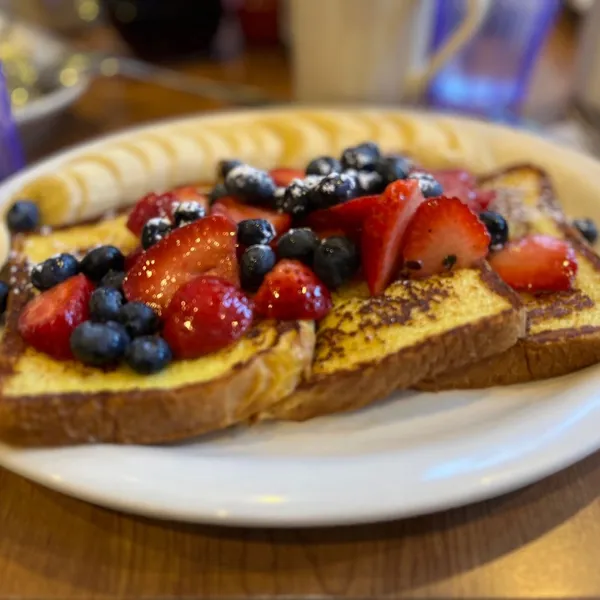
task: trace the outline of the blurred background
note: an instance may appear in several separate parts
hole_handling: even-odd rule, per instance
[[[531,128],[594,152],[598,149],[596,105],[600,107],[600,4],[595,0],[0,0],[0,60],[3,64],[6,107],[10,106],[28,160],[96,135],[155,119],[226,108],[298,102],[433,107]]]

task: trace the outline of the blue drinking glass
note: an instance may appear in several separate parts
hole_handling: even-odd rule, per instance
[[[461,112],[478,114],[496,120],[508,120],[519,112],[537,56],[558,12],[561,0],[492,0],[488,12],[480,29],[473,39],[446,64],[431,81],[427,91],[427,100],[429,104],[439,108]],[[432,38],[432,49],[439,47],[461,19],[466,9],[465,0],[438,0],[435,28]]]
[[[13,115],[11,107],[10,94],[4,74],[0,64],[0,180],[4,179],[18,170],[23,167],[25,160],[18,130]]]

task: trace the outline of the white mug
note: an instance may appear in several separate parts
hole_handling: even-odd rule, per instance
[[[483,21],[489,7],[490,0],[467,0],[466,16],[443,46],[433,56],[427,57],[435,9],[434,0],[289,0],[290,35],[292,48],[295,97],[302,102],[361,102],[388,103],[416,98],[440,67],[471,39]]]

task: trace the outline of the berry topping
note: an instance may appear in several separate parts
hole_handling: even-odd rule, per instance
[[[100,282],[101,287],[113,288],[122,292],[122,286],[125,275],[125,273],[121,271],[115,271],[111,270],[104,276]]]
[[[269,170],[269,174],[273,180],[276,186],[281,187],[287,187],[290,183],[296,179],[302,179],[305,175],[304,171],[298,169],[286,168],[278,168],[270,171]]]
[[[368,172],[364,171],[358,173],[356,178],[357,182],[357,195],[370,195],[383,193],[388,183],[378,172]]]
[[[218,215],[212,215],[182,228],[177,229],[146,251],[143,256],[128,273],[123,284],[125,295],[128,300],[144,302],[153,308],[159,315],[166,308],[179,287],[203,274],[220,276],[234,284],[238,284],[238,267],[236,257],[236,227],[229,218]]]
[[[87,321],[80,324],[72,333],[70,343],[72,352],[76,359],[85,365],[98,367],[105,366],[111,366],[117,364],[124,355],[130,340],[121,327],[108,323],[98,323]]]
[[[586,240],[588,243],[593,244],[597,241],[598,235],[598,231],[594,221],[588,218],[583,219],[577,219],[573,221],[573,225]]]
[[[214,204],[211,210],[214,215],[223,215],[227,217],[236,224],[244,220],[253,219],[263,219],[269,221],[275,229],[277,235],[280,235],[289,229],[291,224],[291,219],[290,215],[282,214],[270,209],[250,205],[242,203],[230,197],[226,197],[221,199]]]
[[[7,283],[0,281],[0,316],[6,311],[8,298],[10,289]]]
[[[172,360],[172,353],[170,348],[166,341],[158,336],[144,336],[133,340],[126,350],[125,359],[130,368],[138,373],[147,375],[159,372],[165,368]]]
[[[313,262],[314,251],[319,244],[319,239],[315,233],[309,228],[298,228],[291,229],[280,238],[277,243],[277,254],[279,259],[287,259],[298,260],[310,266]]]
[[[494,190],[478,190],[475,176],[467,171],[459,169],[448,169],[433,171],[432,176],[439,182],[443,189],[443,194],[448,197],[456,197],[469,206],[476,213],[486,209],[495,195]]]
[[[269,244],[275,238],[276,234],[274,227],[268,220],[262,219],[249,219],[238,222],[237,239],[238,243],[244,246],[249,246],[257,244]]]
[[[499,249],[507,243],[509,236],[509,227],[505,218],[498,213],[490,211],[484,211],[479,214],[479,219],[482,221],[491,237],[490,249]]]
[[[80,271],[93,281],[98,282],[110,271],[123,271],[125,266],[125,258],[119,249],[113,246],[108,245],[101,246],[90,251],[82,260],[80,264]]]
[[[95,286],[82,274],[73,277],[38,295],[29,302],[19,316],[18,329],[21,336],[32,347],[57,359],[68,359],[72,357],[70,342],[71,334],[78,325],[89,318],[89,301]]]
[[[40,220],[40,213],[37,204],[28,200],[19,200],[9,209],[6,218],[8,229],[13,233],[24,233],[33,231],[38,227]]]
[[[417,181],[422,193],[425,198],[440,197],[444,192],[442,185],[434,177],[434,176],[428,173],[419,171],[415,171],[410,174],[407,179]]]
[[[156,217],[148,220],[148,221],[144,226],[141,237],[141,241],[143,249],[147,249],[154,245],[168,235],[172,229],[171,223],[168,219],[161,217]]]
[[[173,216],[173,212],[179,201],[174,193],[168,193],[158,195],[153,193],[149,194],[138,201],[130,213],[127,222],[127,228],[137,236],[141,236],[144,227],[150,219],[159,218],[165,218],[171,220]]]
[[[239,166],[243,164],[242,161],[235,159],[225,159],[218,162],[218,175],[221,179],[225,179],[229,172],[234,168]]]
[[[359,234],[368,216],[384,201],[380,195],[373,195],[356,198],[339,205],[323,210],[313,212],[308,219],[308,224],[314,229],[318,231],[337,229],[354,238]]]
[[[326,287],[309,268],[298,261],[288,260],[282,260],[275,267],[265,278],[254,299],[256,313],[264,317],[283,320],[304,319],[321,319],[328,313],[332,305],[332,301],[329,291]]]
[[[273,180],[267,172],[255,168],[248,165],[239,165],[230,170],[225,179],[225,186],[229,194],[247,202],[266,203],[272,199],[276,186]]]
[[[244,293],[228,282],[217,277],[202,276],[189,282],[178,290],[166,312],[163,335],[176,358],[192,359],[224,348],[239,339],[251,326],[253,315],[251,303]]]
[[[274,252],[270,246],[266,245],[254,245],[247,248],[242,255],[240,262],[240,276],[242,288],[248,291],[254,292],[260,287],[266,274],[271,271],[276,262],[276,257]]]
[[[518,291],[536,292],[551,291],[566,291],[572,289],[578,267],[575,253],[572,247],[565,241],[545,235],[531,235],[514,242],[510,242],[501,250],[490,257],[489,264],[507,284]]]
[[[121,307],[123,306],[124,300],[122,293],[118,289],[101,287],[93,291],[90,300],[90,319],[97,322],[116,321],[118,317]]]
[[[486,228],[469,207],[456,198],[440,197],[426,201],[417,210],[406,231],[403,246],[403,256],[407,267],[412,277],[421,278],[455,269],[472,266],[487,256],[490,243],[490,236]]]
[[[303,180],[297,179],[289,184],[281,197],[276,197],[275,202],[275,208],[296,218],[300,218],[306,215],[310,208],[312,194],[312,190],[305,184]]]
[[[312,208],[317,209],[324,209],[336,205],[349,199],[355,194],[357,186],[356,179],[348,174],[331,173],[323,178],[316,186],[311,195],[311,200]]]
[[[206,207],[197,201],[185,201],[178,204],[177,208],[174,211],[174,222],[176,227],[185,226],[206,216]]]
[[[31,272],[31,281],[33,286],[42,291],[49,289],[73,276],[77,274],[79,270],[79,263],[75,257],[70,254],[65,253],[52,257],[34,266]]]
[[[228,196],[228,193],[224,183],[217,183],[210,192],[208,196],[208,201],[210,207],[218,200],[227,196]]]
[[[358,269],[360,262],[356,246],[351,240],[345,237],[336,236],[324,239],[319,245],[315,251],[314,256],[314,273],[326,284],[329,289],[336,289],[353,277]]]
[[[386,156],[380,158],[377,162],[376,167],[376,171],[383,179],[386,185],[400,179],[406,179],[410,173],[411,165],[409,160],[401,156]]]
[[[345,149],[342,154],[340,161],[343,169],[355,169],[359,171],[371,171],[375,170],[380,155],[380,151],[377,145],[371,142],[366,142],[356,146]]]
[[[175,203],[172,205],[171,220],[173,220],[174,212],[179,205],[183,203],[190,202],[199,204],[206,210],[208,209],[209,201],[207,195],[203,193],[195,186],[181,186],[172,190],[170,193],[175,199]]]
[[[306,175],[319,175],[324,176],[334,172],[341,173],[342,169],[341,163],[335,158],[327,156],[322,156],[314,159],[306,166]]]
[[[370,292],[374,295],[383,292],[396,276],[400,267],[402,259],[400,251],[405,231],[411,219],[419,207],[425,200],[416,181],[407,179],[397,181],[389,185],[376,206],[376,210],[370,212],[363,224],[361,239],[362,266]]]
[[[116,320],[125,327],[128,334],[133,338],[149,335],[157,332],[160,326],[160,320],[156,313],[148,306],[140,302],[130,302],[121,307],[117,316]]]

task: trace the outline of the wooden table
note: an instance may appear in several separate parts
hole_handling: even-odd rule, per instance
[[[280,531],[224,529],[157,522],[107,511],[51,492],[0,469],[0,598],[75,598],[342,597],[346,598],[429,597],[505,598],[597,596],[600,592],[600,455],[596,455],[565,471],[521,491],[487,502],[435,515],[380,525],[316,530]],[[142,84],[113,80],[97,81],[73,110],[48,145],[36,148],[34,155],[104,132],[151,119],[215,108],[207,101]],[[281,55],[255,52],[230,66],[193,65],[189,71],[261,85],[280,98],[289,96],[285,61]],[[547,69],[551,75],[562,69],[572,49],[559,31],[545,56],[554,57]]]

